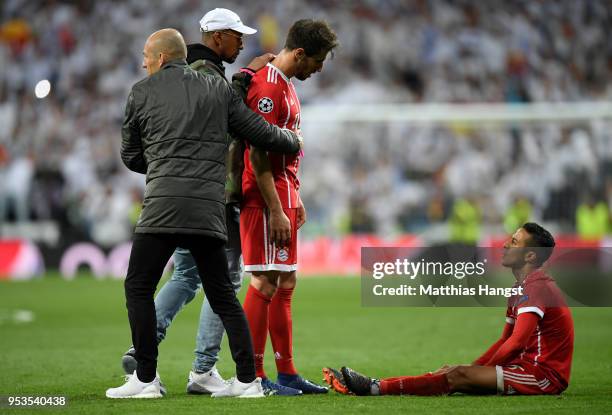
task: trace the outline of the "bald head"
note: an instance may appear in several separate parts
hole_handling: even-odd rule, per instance
[[[167,62],[178,59],[186,59],[187,53],[186,45],[182,36],[177,30],[169,28],[156,31],[149,36],[145,44],[143,52],[144,57],[143,66],[149,75],[156,73]]]

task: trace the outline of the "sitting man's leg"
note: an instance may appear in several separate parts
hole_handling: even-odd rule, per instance
[[[419,395],[423,396],[440,395],[445,395],[457,392],[473,394],[496,394],[498,381],[496,368],[483,366],[453,366],[433,373],[429,373],[418,376],[408,376],[388,378],[378,380],[366,376],[346,367],[341,368],[342,380],[348,390],[357,395]]]
[[[433,395],[450,394],[455,392],[459,392],[473,394],[492,394],[496,392],[497,388],[497,377],[495,367],[477,366],[453,366],[443,373],[427,374],[419,376],[412,376],[383,379],[380,380],[380,395],[400,395],[404,394],[419,395]]]

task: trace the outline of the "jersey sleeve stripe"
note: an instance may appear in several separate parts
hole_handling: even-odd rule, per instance
[[[287,108],[287,116],[283,124],[282,128],[286,128],[291,114],[291,108],[288,101],[285,91],[283,91],[283,93],[285,104]]]
[[[292,209],[291,198],[291,188],[287,174],[286,169],[283,169],[283,172],[287,187],[288,204],[288,208]],[[286,164],[285,155],[284,153],[282,156],[282,163],[284,167]]]
[[[265,252],[264,250],[266,260],[266,264],[268,264],[268,246],[267,225],[266,214],[265,210],[262,211],[263,219],[263,228],[264,242],[263,240],[264,248]]]
[[[544,317],[544,310],[543,312],[540,308],[533,306],[529,306],[527,307],[523,307],[519,308],[517,312],[517,316],[523,313],[530,312],[532,312],[538,315],[542,318]]]
[[[291,108],[286,94],[283,90],[283,95],[286,107],[287,107],[287,116],[283,124],[283,128],[286,128],[291,115]],[[292,208],[291,203],[291,188],[287,174],[286,169],[283,170],[285,180],[287,185],[288,205],[289,208]],[[284,167],[285,165],[285,156],[283,153],[283,157],[282,161]]]

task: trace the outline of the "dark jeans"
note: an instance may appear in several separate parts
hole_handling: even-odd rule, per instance
[[[255,370],[251,338],[247,321],[241,305],[237,299],[229,275],[224,242],[216,238],[196,235],[170,234],[145,234],[135,233],[125,285],[128,315],[132,333],[132,340],[136,353],[135,357],[138,363],[137,372],[140,381],[149,382],[155,378],[156,372],[158,350],[156,336],[156,315],[153,296],[166,264],[177,246],[189,249],[196,262],[206,297],[215,313],[220,317],[227,333],[233,360],[236,364],[237,379],[243,382],[251,382],[255,377]]]

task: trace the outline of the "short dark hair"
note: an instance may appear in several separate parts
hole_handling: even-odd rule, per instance
[[[289,50],[293,50],[299,48],[303,48],[307,56],[315,56],[324,52],[326,53],[338,46],[337,36],[326,21],[322,20],[302,19],[295,22],[291,27],[287,36],[286,42],[284,47]]]
[[[531,236],[527,242],[527,246],[541,248],[536,251],[537,263],[541,265],[549,259],[555,246],[555,241],[550,232],[538,224],[531,222],[523,224],[522,228]]]

